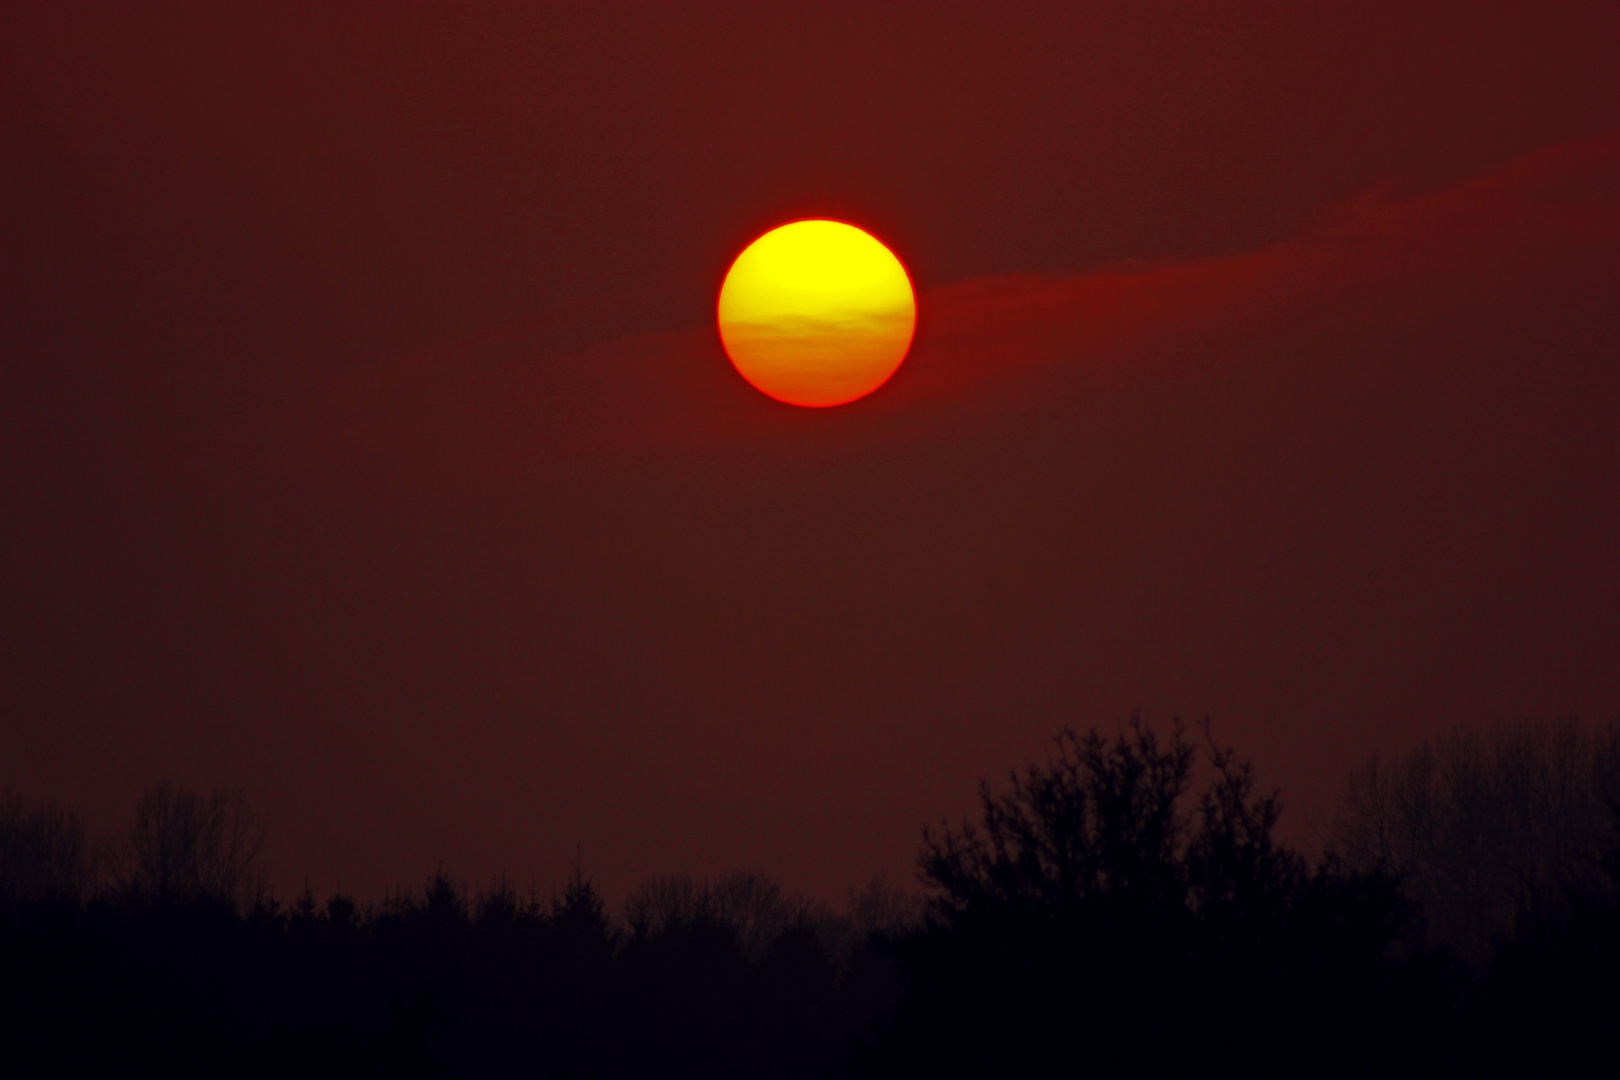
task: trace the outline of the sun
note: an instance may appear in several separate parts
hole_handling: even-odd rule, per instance
[[[794,406],[823,407],[847,403],[873,392],[893,375],[910,350],[916,323],[916,302],[911,282],[901,261],[873,235],[851,224],[825,219],[809,219],[782,225],[756,238],[733,262],[722,285],[716,310],[724,350],[740,374],[759,391]]]

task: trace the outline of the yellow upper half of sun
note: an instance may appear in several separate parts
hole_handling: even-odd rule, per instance
[[[881,242],[855,226],[831,220],[805,220],[778,227],[755,240],[734,262],[721,289],[717,314],[722,341],[736,369],[754,386],[777,399],[808,407],[840,404],[868,394],[889,378],[907,354],[914,333],[916,310],[912,285],[900,261]]]

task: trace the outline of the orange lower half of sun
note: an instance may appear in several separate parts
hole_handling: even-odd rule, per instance
[[[823,407],[846,403],[869,394],[888,380],[905,358],[912,340],[912,319],[902,326],[884,325],[829,326],[721,324],[721,338],[732,364],[754,387],[779,400],[800,406]]]

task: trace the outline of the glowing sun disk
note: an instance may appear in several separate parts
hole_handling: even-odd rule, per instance
[[[886,382],[906,357],[915,331],[916,305],[911,282],[898,258],[868,232],[842,222],[815,218],[779,226],[755,240],[733,261],[719,295],[717,314],[722,343],[735,368],[752,385],[773,398],[798,406],[829,406],[862,398]]]

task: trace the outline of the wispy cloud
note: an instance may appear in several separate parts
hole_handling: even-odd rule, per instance
[[[834,410],[799,410],[770,401],[746,386],[730,368],[713,328],[639,336],[562,354],[533,349],[522,330],[508,328],[376,367],[331,392],[319,424],[349,451],[397,470],[400,480],[431,475],[449,483],[504,483],[589,458],[723,450],[742,444],[825,448],[830,430],[857,441],[909,430],[943,412],[996,410],[1132,380],[1165,377],[1298,349],[1298,363],[1310,363],[1311,341],[1394,332],[1439,306],[1546,302],[1545,290],[1568,279],[1616,284],[1620,231],[1620,138],[1619,134],[1548,148],[1445,190],[1413,196],[1377,191],[1341,205],[1306,234],[1255,252],[1198,261],[1116,266],[1078,275],[1010,275],[955,282],[928,290],[920,299],[917,339],[910,357],[890,384],[866,400]]]

